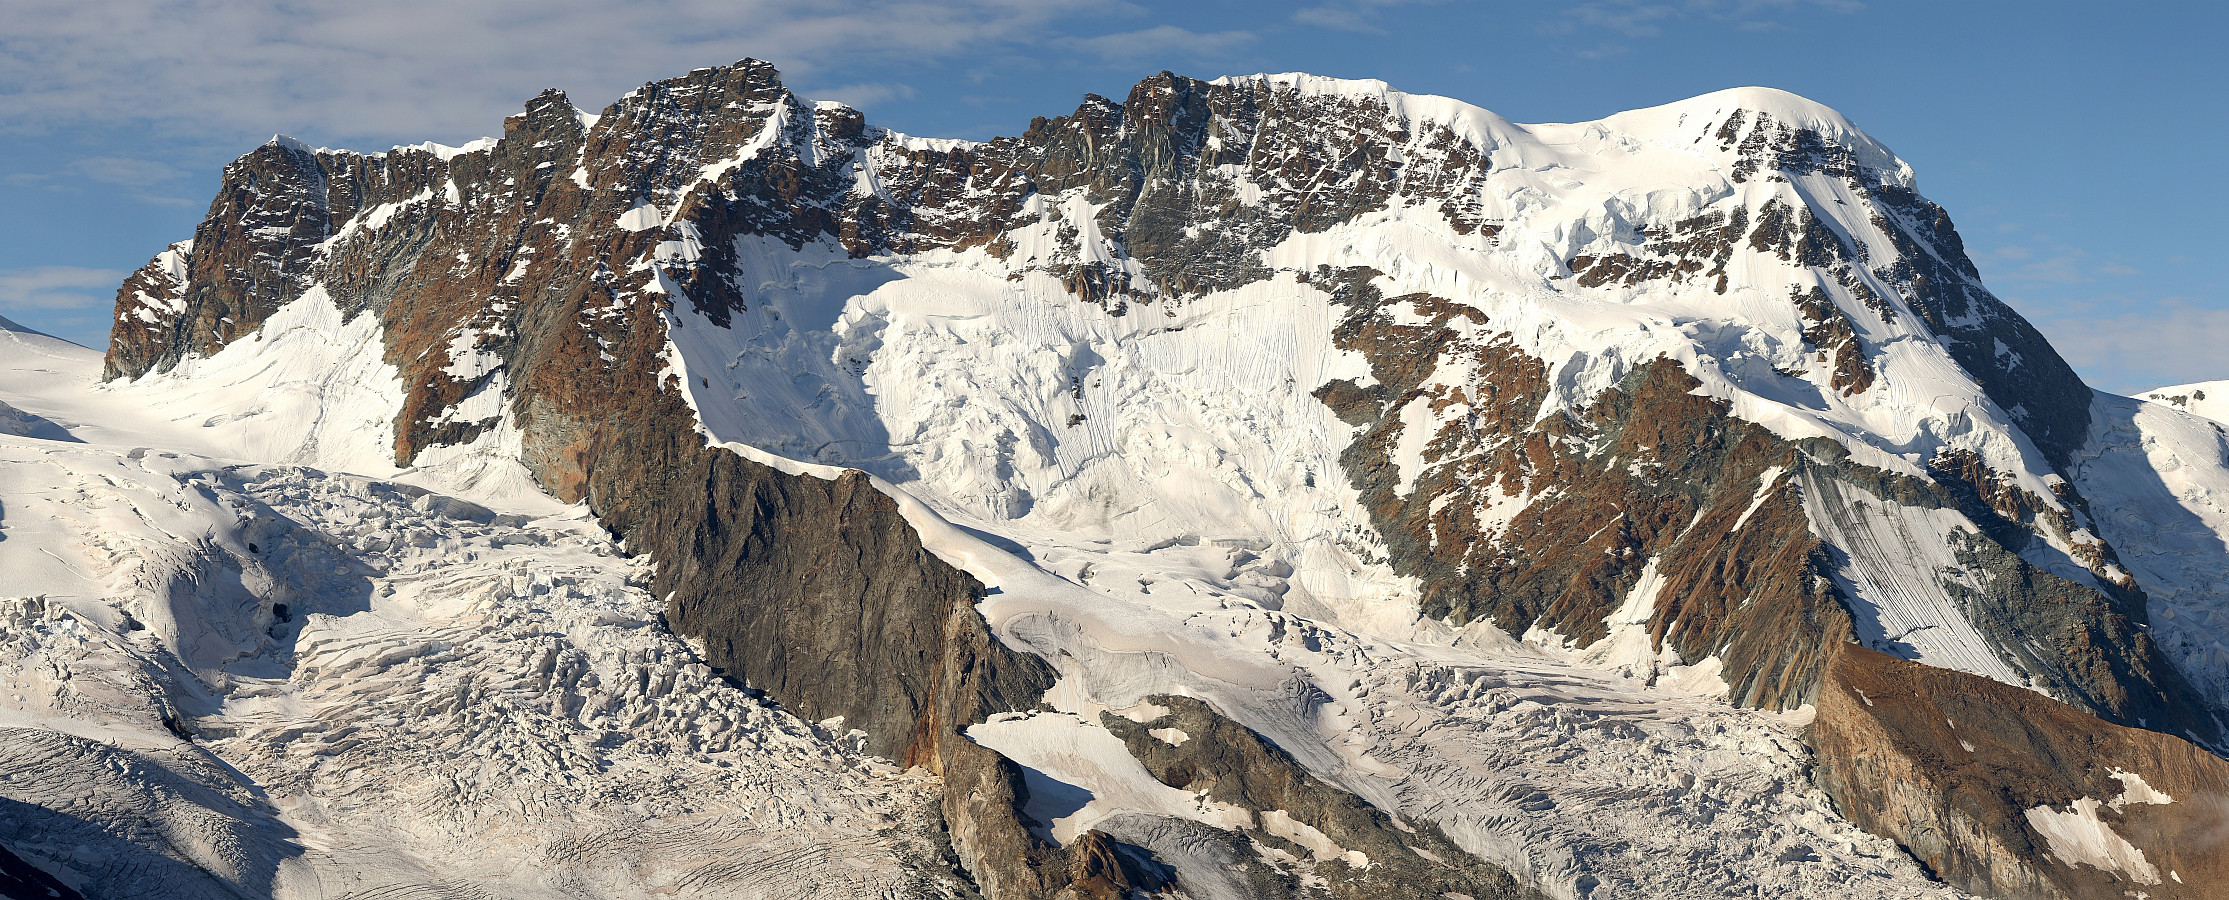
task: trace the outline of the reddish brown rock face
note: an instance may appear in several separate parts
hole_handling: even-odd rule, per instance
[[[1827,586],[1815,558],[1820,553],[1786,473],[1801,463],[1798,449],[1753,425],[1730,419],[1722,405],[1691,393],[1696,383],[1667,360],[1645,366],[1585,411],[1533,421],[1545,388],[1545,366],[1503,344],[1468,345],[1426,327],[1393,325],[1371,308],[1359,308],[1342,339],[1384,364],[1374,372],[1390,409],[1434,400],[1415,386],[1432,373],[1400,365],[1465,352],[1484,364],[1467,397],[1477,412],[1446,424],[1424,455],[1429,467],[1404,495],[1390,453],[1404,426],[1395,414],[1375,419],[1346,457],[1388,543],[1396,569],[1421,578],[1424,615],[1465,623],[1486,619],[1515,634],[1543,626],[1584,647],[1607,636],[1605,618],[1620,607],[1648,569],[1663,579],[1649,628],[1652,645],[1675,648],[1688,663],[1719,655],[1737,701],[1782,708],[1807,703],[1827,654],[1851,637],[1847,616]],[[1522,505],[1504,524],[1481,522],[1480,512],[1512,501]],[[1334,387],[1325,397],[1332,403],[1351,388]]]
[[[186,275],[191,256],[190,241],[174,245],[128,276],[119,288],[111,334],[111,347],[104,366],[104,377],[116,378],[118,360],[153,359],[163,354],[178,332],[176,315],[184,310],[187,284]]]
[[[1956,672],[1925,667],[1845,644],[1828,669],[1810,739],[1819,756],[1818,779],[1846,814],[1869,830],[1895,838],[1945,881],[1985,896],[2010,898],[2221,897],[2229,873],[2229,763],[2177,738],[2111,724],[2032,692]]]

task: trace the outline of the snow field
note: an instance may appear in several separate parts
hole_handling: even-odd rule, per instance
[[[2027,810],[2024,815],[2030,825],[2045,838],[2052,855],[2068,866],[2087,865],[2120,874],[2140,884],[2161,884],[2163,879],[2157,867],[2147,861],[2144,852],[2120,836],[2098,814],[2099,808],[2109,808],[2117,812],[2130,803],[2162,805],[2174,802],[2174,798],[2152,789],[2140,775],[2114,770],[2111,774],[2124,784],[2122,795],[2104,803],[2089,797],[2078,798],[2064,811],[2041,806]],[[2180,883],[2181,875],[2170,870],[2168,876]]]
[[[921,881],[935,782],[845,749],[843,743],[719,678],[662,627],[642,563],[629,560],[576,507],[506,503],[501,482],[477,495],[504,511],[411,485],[294,467],[245,465],[111,441],[132,421],[224,448],[232,421],[207,426],[160,417],[159,378],[120,389],[90,390],[95,355],[57,342],[0,373],[13,399],[64,425],[87,443],[0,436],[0,568],[12,576],[0,606],[0,796],[13,810],[0,841],[62,864],[64,879],[101,895],[338,897],[397,891],[486,892],[508,897],[917,896],[946,890]],[[293,329],[247,353],[198,361],[270,393],[244,420],[284,418],[288,403],[326,383],[278,377]],[[326,442],[316,452],[366,460],[360,445]],[[78,378],[75,393],[49,382]]]

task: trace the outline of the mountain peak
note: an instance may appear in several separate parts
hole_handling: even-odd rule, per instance
[[[1818,146],[1840,148],[1858,166],[1874,172],[1884,181],[1910,186],[1911,169],[1888,148],[1830,106],[1788,91],[1767,87],[1747,86],[1716,91],[1658,106],[1618,113],[1599,120],[1599,124],[1637,137],[1675,147],[1704,148],[1745,155],[1760,149],[1783,149],[1810,142],[1803,135],[1816,135]]]
[[[284,150],[297,152],[314,156],[320,152],[318,148],[314,148],[304,142],[285,134],[275,134],[262,146],[273,146]]]
[[[1835,110],[1785,91],[1749,86],[1580,123],[1519,125],[1467,102],[1303,73],[1142,81],[979,145],[903,138],[787,89],[754,58],[644,85],[596,118],[547,91],[506,122],[490,153],[380,159],[267,145],[231,169],[192,247],[154,259],[119,290],[106,397],[180,397],[161,419],[254,436],[228,457],[456,481],[579,503],[650,563],[629,631],[698,641],[698,676],[719,672],[764,694],[852,749],[940,774],[940,833],[986,896],[1051,896],[1071,873],[1155,865],[1215,895],[1233,861],[1270,880],[1323,879],[1342,898],[1520,892],[1486,857],[1437,840],[1493,820],[1522,830],[1490,841],[1530,859],[1581,859],[1587,869],[1521,873],[1555,896],[1806,896],[1807,886],[1889,872],[1885,895],[1928,895],[1913,861],[1866,848],[1859,827],[1918,848],[1954,884],[2064,883],[2066,896],[2098,896],[2114,874],[2054,864],[2044,853],[2083,798],[2183,796],[2229,780],[2183,739],[2218,740],[2229,662],[2214,649],[2229,491],[2213,428],[2168,408],[2096,397],[1967,261],[1947,213],[1909,188],[1908,169]],[[553,784],[623,769],[595,755],[640,738],[635,700],[596,692],[673,681],[581,668],[615,659],[607,635],[541,660],[558,727],[521,740],[579,747],[546,760]],[[307,662],[288,691],[358,676],[320,662],[415,596],[343,584],[226,628]],[[527,754],[454,754],[421,764],[371,729],[327,767],[273,721],[249,776],[278,785],[354,770],[463,761],[460,798]],[[2181,818],[2123,829],[2133,818],[2080,826],[2119,829],[2176,889],[2207,897],[2228,875],[2175,856]],[[1981,822],[1959,808],[1901,804],[1907,782],[1954,781],[2012,803]],[[303,540],[468,566],[446,538]],[[1572,727],[1553,705],[1672,727]],[[1095,798],[1081,809],[1049,809],[1041,777]],[[386,834],[387,800],[335,812]],[[282,557],[263,523],[239,572]],[[1666,862],[1705,853],[1724,893]],[[429,502],[388,526],[434,535]],[[1809,730],[1744,708],[1811,709]],[[1696,830],[1685,795],[1709,800],[1722,818]],[[268,504],[332,506],[274,484]],[[691,786],[691,809],[725,814],[725,800]],[[187,724],[243,735],[225,711]],[[1270,792],[1222,790],[1257,769]]]

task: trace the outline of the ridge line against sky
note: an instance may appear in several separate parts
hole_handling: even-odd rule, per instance
[[[1784,88],[1836,108],[1913,164],[1923,192],[1949,209],[1991,288],[2037,323],[2094,386],[2119,391],[2229,376],[2229,303],[2210,271],[2229,226],[2198,213],[2229,197],[2229,177],[2214,160],[2229,131],[2217,108],[2229,71],[2210,41],[2229,30],[2229,14],[2211,5],[1959,4],[1841,0],[1612,0],[1563,5],[1417,0],[1328,0],[1301,5],[1200,0],[1188,3],[997,0],[927,3],[904,0],[655,0],[618,4],[578,0],[403,0],[382,4],[229,0],[0,0],[10,26],[0,34],[0,200],[15,215],[0,217],[0,316],[100,347],[117,283],[169,243],[192,235],[225,163],[280,131],[316,144],[370,150],[429,140],[455,145],[490,132],[543,87],[563,88],[583,107],[597,110],[639,84],[750,56],[771,60],[800,94],[859,105],[874,123],[923,136],[979,139],[1022,131],[1031,117],[1066,114],[1087,91],[1114,96],[1161,68],[1202,78],[1276,70],[1384,80],[1403,92],[1449,95],[1521,122],[1582,121],[1743,84]]]

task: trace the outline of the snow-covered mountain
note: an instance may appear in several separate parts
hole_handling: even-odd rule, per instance
[[[1200,81],[1165,74],[991,143],[914,139],[788,92],[768,65],[747,61],[645,86],[593,116],[548,91],[490,140],[358,154],[276,139],[233,163],[202,227],[125,282],[106,360],[19,330],[0,397],[10,404],[0,563],[29,575],[7,636],[23,645],[8,753],[51,777],[0,781],[21,822],[0,843],[80,890],[122,896],[149,878],[191,878],[211,895],[342,896],[385,888],[553,896],[789,894],[1600,897],[1811,896],[2211,896],[2229,869],[2199,834],[2229,791],[2226,746],[2229,440],[2194,416],[2089,391],[2029,323],[1992,296],[1907,166],[1837,113],[1787,93],[1747,87],[1584,124],[1516,125],[1466,103],[1297,74]]]

